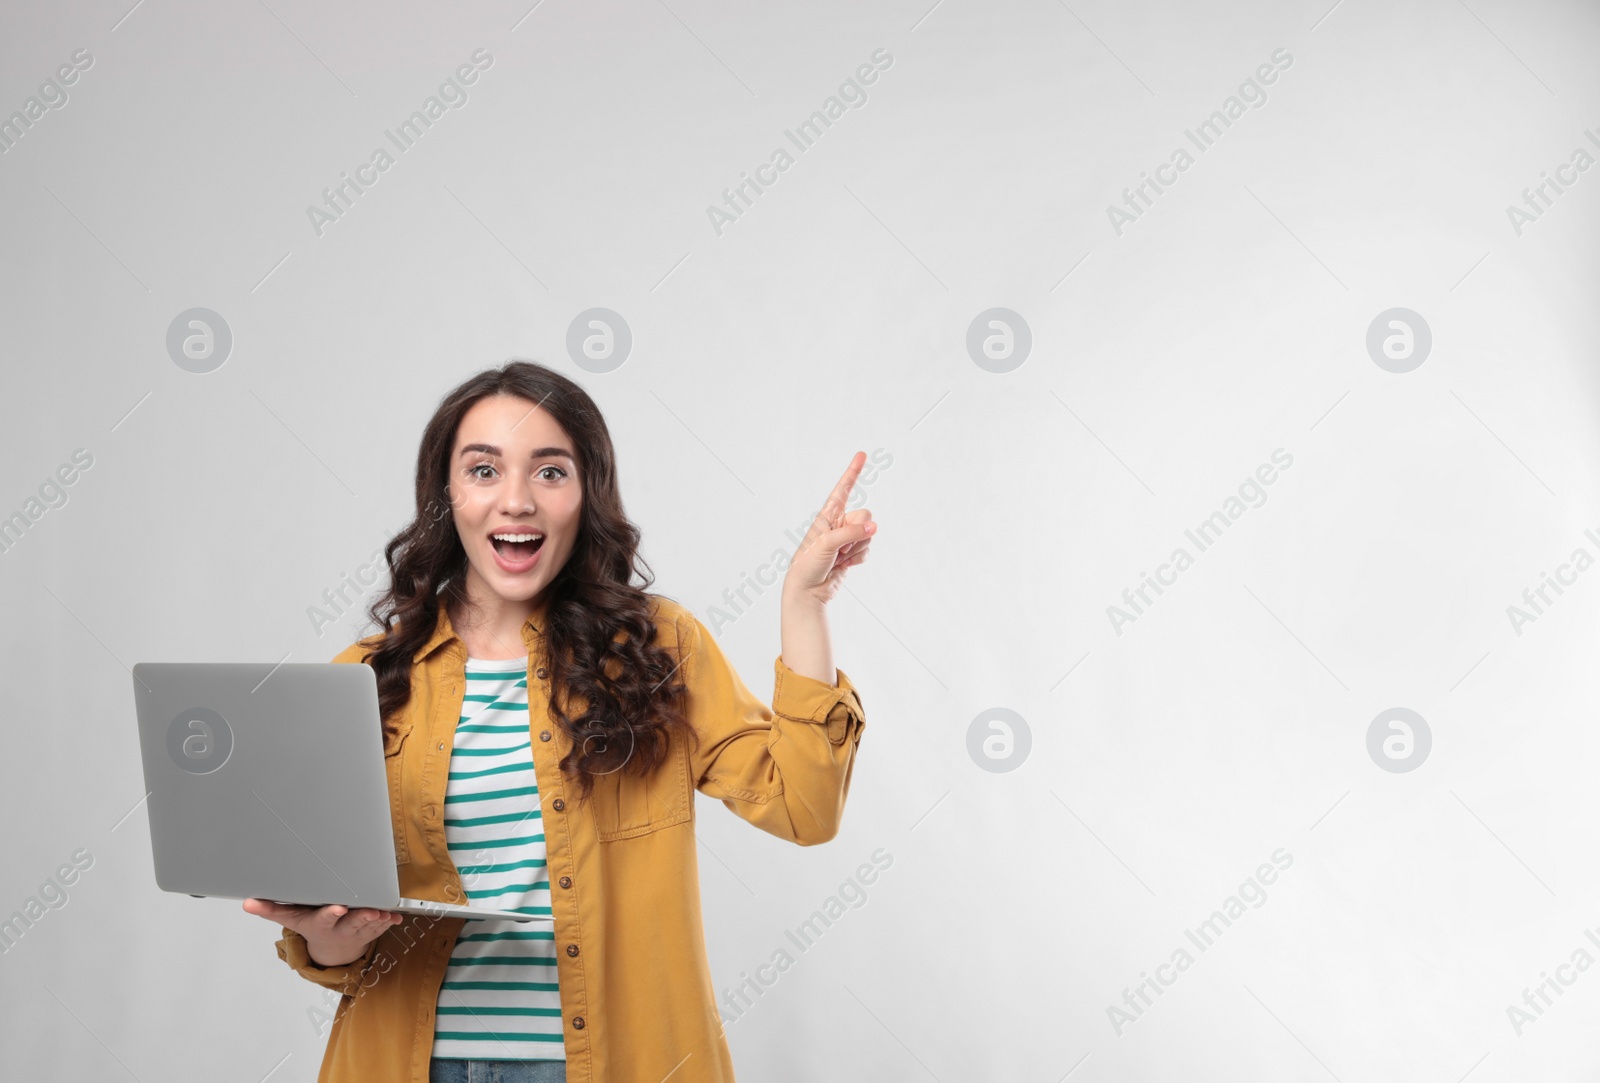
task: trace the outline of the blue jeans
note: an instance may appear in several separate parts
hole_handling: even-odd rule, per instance
[[[566,1083],[565,1060],[542,1060],[520,1061],[516,1060],[450,1059],[434,1057],[430,1060],[429,1083]]]

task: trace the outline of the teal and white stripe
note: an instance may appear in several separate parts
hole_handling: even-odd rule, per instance
[[[527,658],[504,660],[467,658],[466,689],[449,767],[444,816],[446,843],[470,900],[490,907],[543,915],[552,914],[541,806],[533,764],[527,694]],[[463,926],[439,992],[432,1055],[441,1058],[510,1060],[565,1060],[553,932],[547,924],[530,925],[504,920],[473,920]]]

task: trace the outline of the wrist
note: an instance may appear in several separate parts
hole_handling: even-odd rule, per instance
[[[307,957],[309,962],[318,968],[327,969],[348,965],[361,958],[362,953],[358,953],[352,957],[342,960],[338,958],[338,953],[327,949],[309,938],[306,941]]]
[[[780,595],[783,610],[806,614],[814,613],[819,614],[825,612],[825,604],[804,587],[797,586],[786,580]]]

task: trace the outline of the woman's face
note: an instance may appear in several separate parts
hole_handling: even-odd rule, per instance
[[[508,601],[527,601],[540,595],[553,581],[573,552],[579,527],[582,492],[572,440],[550,414],[526,399],[498,394],[478,401],[468,410],[458,426],[448,473],[448,489],[454,521],[469,562],[467,582],[469,597],[486,598],[492,594]]]

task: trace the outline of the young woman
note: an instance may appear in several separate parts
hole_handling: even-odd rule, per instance
[[[866,456],[856,453],[786,568],[771,708],[751,694],[698,617],[674,600],[644,592],[653,579],[638,555],[640,533],[624,514],[612,442],[595,402],[575,383],[543,366],[517,361],[472,377],[445,397],[423,434],[416,472],[416,519],[385,547],[391,585],[368,612],[383,632],[353,644],[334,659],[376,669],[401,894],[549,916],[543,923],[435,918],[342,906],[290,907],[250,898],[243,909],[281,925],[278,956],[306,979],[341,993],[318,1083],[731,1083],[734,1076],[706,960],[693,827],[696,789],[772,835],[807,846],[837,834],[864,720],[859,694],[833,662],[825,613],[848,568],[865,560],[875,528],[868,510],[844,510]],[[703,495],[693,488],[682,495],[689,510]]]

